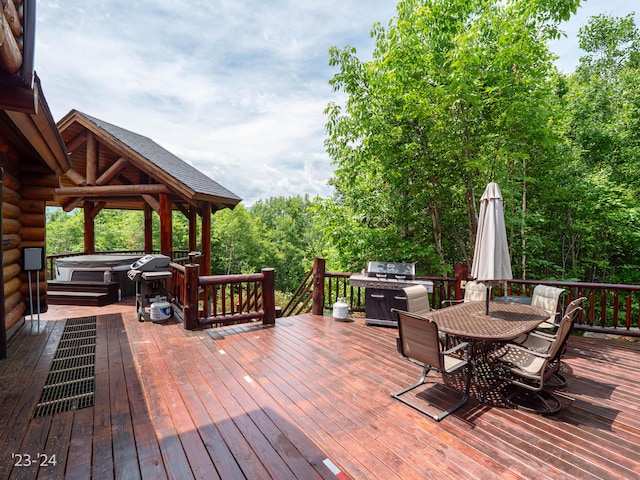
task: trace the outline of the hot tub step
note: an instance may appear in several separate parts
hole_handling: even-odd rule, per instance
[[[48,293],[48,302],[52,304],[63,305],[102,306],[117,302],[118,296],[118,282],[105,283],[95,282],[71,282],[51,281],[47,283]]]

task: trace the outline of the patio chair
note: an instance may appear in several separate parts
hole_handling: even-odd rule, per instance
[[[555,330],[557,328],[558,306],[560,297],[565,290],[566,289],[543,285],[537,285],[534,289],[532,296],[531,305],[537,307],[538,307],[550,312],[550,317],[544,322],[539,325],[538,329],[551,329]]]
[[[463,303],[474,301],[486,301],[487,291],[487,287],[482,283],[474,281],[467,281],[464,290],[464,297],[462,300],[450,299],[441,301],[441,306],[443,307],[458,303]]]
[[[403,288],[403,291],[407,300],[407,311],[411,313],[427,312],[431,310],[428,289],[423,285],[418,284]]]
[[[558,306],[560,297],[565,289],[544,285],[537,285],[534,289],[531,300],[531,305],[542,309],[550,313],[550,317],[539,325],[536,330],[547,333],[548,335],[555,336],[555,331],[557,328]],[[518,344],[522,344],[528,339],[527,335],[522,335],[512,341]]]
[[[422,314],[433,310],[430,305],[428,289],[423,285],[413,285],[404,288],[402,288],[407,300],[407,311],[411,313]],[[439,338],[444,347],[448,342],[447,334],[439,332]]]
[[[540,353],[547,353],[557,334],[551,334],[541,331],[535,330],[516,339],[512,341],[521,346]],[[572,314],[574,310],[581,306],[586,301],[586,297],[580,297],[569,304],[565,311],[565,316]]]
[[[567,308],[567,312],[558,324],[558,329],[555,337],[551,338],[545,353],[514,343],[508,343],[492,354],[492,358],[502,363],[513,375],[503,379],[516,388],[507,388],[503,393],[506,400],[522,409],[544,414],[553,414],[558,412],[561,407],[559,400],[551,394],[542,390],[546,387],[556,388],[566,385],[566,380],[558,372],[560,365],[560,360],[565,351],[567,342],[574,325],[576,317],[582,310],[581,305],[587,298],[581,297],[570,304]]]
[[[427,318],[405,311],[393,309],[398,319],[398,329],[397,348],[402,357],[411,362],[422,367],[423,371],[419,380],[415,384],[390,395],[393,397],[421,412],[437,421],[441,420],[464,405],[468,399],[471,379],[471,364],[468,359],[470,345],[466,342],[460,343],[448,350],[443,351],[439,338],[437,324]],[[427,375],[432,369],[443,374],[452,374],[462,369],[466,370],[464,395],[455,405],[437,414],[433,414],[402,397],[406,393],[424,384],[426,380]],[[462,356],[453,356],[457,352],[461,352]]]

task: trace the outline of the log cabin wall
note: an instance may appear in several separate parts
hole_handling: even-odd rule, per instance
[[[4,277],[3,286],[6,330],[10,333],[19,325],[22,318],[30,312],[29,303],[28,274],[22,271],[22,249],[26,247],[45,247],[46,201],[53,198],[53,189],[58,185],[58,178],[45,166],[25,161],[0,138],[0,164],[4,169],[2,196],[3,273]],[[37,306],[37,287],[39,287],[41,311],[46,311],[47,296],[46,273],[41,271],[39,286],[36,282],[36,275],[32,275],[32,285],[34,305],[34,314]]]

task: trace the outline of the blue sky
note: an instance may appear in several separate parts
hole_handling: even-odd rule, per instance
[[[369,34],[374,21],[386,25],[395,13],[396,2],[379,0],[264,0],[192,0],[183,3],[170,0],[38,0],[37,23],[36,66],[48,102],[56,121],[73,108],[149,137],[243,198],[245,206],[273,196],[310,195],[330,196],[327,182],[333,169],[324,148],[325,106],[336,97],[328,82],[336,71],[328,66],[329,47],[356,46],[359,59],[369,59],[374,44]],[[559,55],[558,66],[567,73],[574,69],[580,55],[574,35],[591,15],[602,13],[621,16],[634,12],[629,0],[585,1],[577,16],[564,27],[568,37],[550,46]]]

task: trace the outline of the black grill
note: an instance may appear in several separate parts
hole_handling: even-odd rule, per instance
[[[367,271],[365,275],[351,275],[350,280],[350,286],[365,287],[365,320],[367,324],[391,326],[397,326],[397,322],[391,311],[392,308],[407,310],[406,298],[402,289],[413,284],[424,284],[431,293],[432,289],[432,281],[415,280],[415,264],[387,262],[369,262]]]

